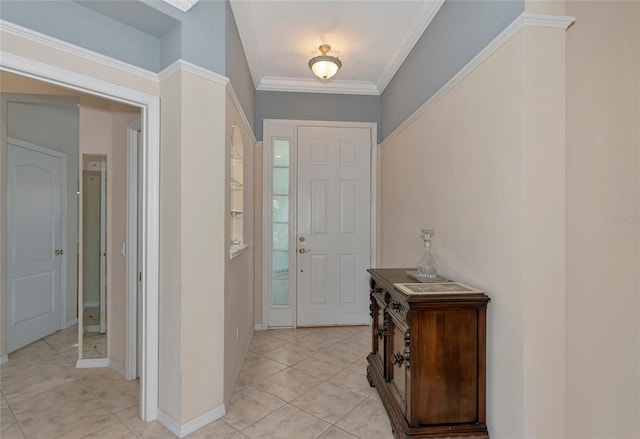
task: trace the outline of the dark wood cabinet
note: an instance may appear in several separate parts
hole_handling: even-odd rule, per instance
[[[368,358],[367,377],[371,385],[377,388],[390,419],[395,438],[442,438],[446,437],[489,438],[486,422],[486,311],[489,298],[482,292],[467,294],[406,294],[393,286],[398,283],[416,283],[406,273],[407,269],[370,269],[372,332],[372,351]]]

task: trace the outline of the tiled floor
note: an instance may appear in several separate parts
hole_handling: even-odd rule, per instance
[[[366,356],[370,349],[370,327],[333,327],[287,330],[256,331],[225,417],[189,435],[193,439],[245,438],[320,439],[392,439],[389,421],[375,390],[370,388],[365,377]],[[144,423],[138,417],[138,381],[128,382],[110,369],[75,369],[75,330],[64,330],[9,355],[9,362],[1,367],[0,435],[1,439],[158,438],[175,438],[158,422]]]

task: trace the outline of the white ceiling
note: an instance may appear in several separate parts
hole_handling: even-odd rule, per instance
[[[286,1],[278,0],[231,0],[231,5],[256,89],[268,90],[380,95],[439,9],[444,0],[375,0],[343,1],[301,0]],[[309,59],[320,54],[318,46],[325,43],[332,47],[330,55],[338,56],[344,65],[332,79],[323,81],[314,76],[307,65]]]

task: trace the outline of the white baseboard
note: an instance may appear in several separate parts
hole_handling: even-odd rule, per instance
[[[71,320],[66,322],[63,329],[66,329],[72,326],[77,324],[78,323],[78,319],[77,317]]]
[[[226,414],[224,404],[184,424],[180,424],[160,409],[158,409],[156,421],[158,421],[178,437],[182,438],[194,432],[208,424],[224,416]]]
[[[267,329],[262,323],[260,323],[255,325],[255,330],[259,331]]]
[[[101,358],[97,359],[78,359],[76,363],[76,368],[97,368],[110,367],[110,360],[107,358]]]
[[[1,356],[0,357],[0,364],[4,364],[9,361],[8,357],[8,356],[9,355],[5,354]]]

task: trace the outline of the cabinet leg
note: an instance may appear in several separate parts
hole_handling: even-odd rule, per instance
[[[369,367],[367,367],[367,370],[366,377],[369,383],[370,387],[375,387],[375,385],[370,373]]]

